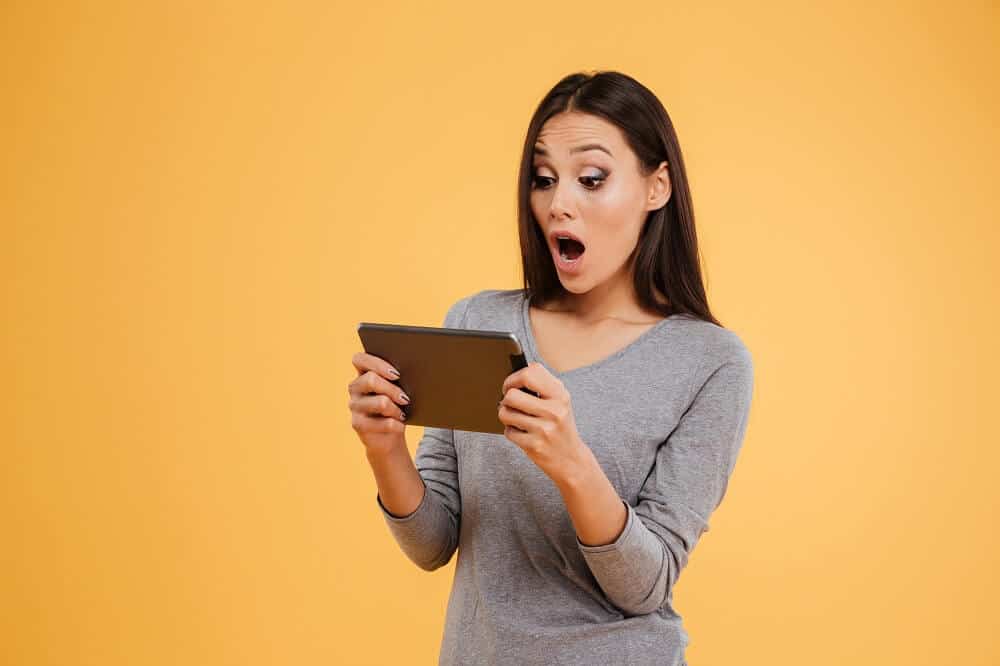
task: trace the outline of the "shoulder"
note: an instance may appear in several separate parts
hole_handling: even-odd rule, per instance
[[[470,296],[475,299],[479,303],[486,304],[503,303],[508,303],[512,301],[518,301],[522,299],[524,295],[524,289],[484,289]]]
[[[691,352],[698,356],[702,376],[710,375],[723,366],[729,366],[743,374],[753,375],[753,358],[748,346],[740,334],[735,331],[692,316],[684,315],[679,318],[685,341]]]
[[[673,334],[668,340],[666,357],[676,366],[670,369],[684,378],[687,406],[693,404],[700,396],[703,401],[725,403],[727,411],[732,405],[748,405],[755,384],[753,360],[750,350],[740,334],[735,331],[689,315],[684,315],[672,328]]]
[[[464,327],[468,312],[472,310],[478,313],[506,312],[512,301],[517,301],[523,297],[524,289],[484,289],[466,295],[460,298],[449,307],[445,320],[445,327]]]

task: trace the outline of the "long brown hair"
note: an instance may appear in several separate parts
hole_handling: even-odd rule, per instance
[[[530,121],[524,144],[518,177],[518,221],[525,292],[534,304],[544,303],[565,294],[542,231],[531,210],[530,195],[533,176],[533,151],[540,129],[549,118],[561,112],[575,111],[596,115],[618,126],[637,157],[643,174],[650,174],[665,160],[671,184],[671,196],[663,207],[649,212],[630,260],[635,259],[634,286],[643,309],[655,311],[664,316],[685,313],[721,326],[709,309],[702,279],[691,196],[679,143],[669,115],[657,97],[634,78],[616,71],[596,71],[591,73],[575,73],[562,78],[541,100]],[[667,304],[660,303],[655,296],[654,286],[667,297]]]

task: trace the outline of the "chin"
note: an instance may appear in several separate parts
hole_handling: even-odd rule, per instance
[[[562,278],[560,278],[560,283],[566,291],[575,295],[581,295],[587,293],[592,289],[592,285],[586,284],[583,278],[569,282]]]

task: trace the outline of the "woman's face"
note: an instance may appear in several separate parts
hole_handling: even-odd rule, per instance
[[[597,116],[572,110],[553,116],[543,125],[535,145],[530,200],[531,208],[547,242],[563,286],[572,292],[582,293],[609,280],[629,277],[631,267],[627,262],[638,241],[640,231],[648,213],[665,205],[671,193],[666,161],[650,176],[642,176],[637,158],[617,126]],[[564,264],[559,260],[560,245],[555,237],[565,231],[583,243],[584,251],[573,264]]]

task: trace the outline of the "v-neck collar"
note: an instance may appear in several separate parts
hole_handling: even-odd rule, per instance
[[[634,340],[607,356],[589,364],[559,372],[550,366],[539,354],[531,324],[529,299],[522,289],[520,301],[520,315],[522,328],[528,353],[536,361],[540,363],[553,375],[560,378],[579,375],[600,369],[624,356],[669,323],[682,316],[680,313],[668,316],[647,329]]]

